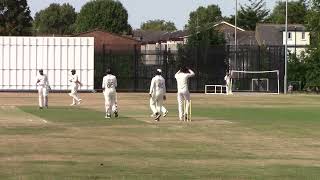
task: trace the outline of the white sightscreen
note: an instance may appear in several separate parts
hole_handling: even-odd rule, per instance
[[[94,37],[20,37],[0,36],[0,90],[36,90],[36,78],[39,69],[44,69],[44,74],[48,74],[48,79],[52,90],[68,90],[70,84],[68,80],[72,69],[76,70],[82,85],[81,90],[94,90]]]

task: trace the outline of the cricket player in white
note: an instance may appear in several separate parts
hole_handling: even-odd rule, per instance
[[[116,95],[117,80],[116,78],[112,73],[110,69],[107,69],[106,73],[107,75],[103,77],[103,82],[102,84],[103,92],[105,100],[105,104],[106,114],[105,118],[111,118],[111,114],[114,113],[116,118],[117,117],[118,117],[117,107],[116,102],[117,104],[117,93]]]
[[[78,92],[79,86],[82,86],[82,84],[79,80],[77,73],[76,75],[76,70],[72,69],[74,70],[71,70],[71,74],[72,74],[69,79],[69,80],[71,83],[71,93],[69,93],[69,97],[70,95],[73,99],[73,103],[70,105],[73,106],[81,103],[82,99],[80,99],[77,90]]]
[[[195,76],[195,73],[190,69],[185,67],[181,67],[179,71],[175,74],[175,77],[177,81],[177,86],[178,90],[177,95],[178,104],[179,114],[179,119],[182,120],[185,118],[185,120],[187,120],[189,111],[190,101],[190,95],[188,85],[188,79],[191,77]],[[183,101],[186,100],[186,109],[185,107],[186,112],[183,112],[183,105],[184,105]]]
[[[43,74],[43,70],[41,68],[39,71],[39,75],[37,75],[36,80],[37,80],[36,84],[37,84],[38,93],[39,97],[39,109],[43,109],[44,105],[47,109],[48,107],[48,94],[50,87],[48,81],[47,75]]]
[[[226,77],[225,75],[224,79],[226,82],[226,93],[227,95],[232,94],[233,94],[232,91],[231,76],[227,71]]]
[[[168,112],[163,105],[163,101],[166,100],[166,91],[165,80],[161,75],[162,72],[161,69],[157,69],[156,74],[156,76],[152,78],[149,94],[150,98],[150,107],[154,115],[155,120],[158,121],[160,120],[161,114],[161,112],[164,117],[166,116]]]

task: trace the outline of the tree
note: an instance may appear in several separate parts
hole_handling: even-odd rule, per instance
[[[306,83],[306,79],[307,65],[305,59],[304,61],[305,56],[297,57],[296,55],[292,54],[289,55],[288,64],[288,81],[297,81],[301,82],[301,89],[302,87],[302,90]]]
[[[204,56],[208,55],[208,52],[215,46],[219,46],[224,48],[225,41],[224,34],[220,32],[215,29],[214,25],[220,22],[222,19],[220,8],[216,5],[210,5],[207,7],[199,7],[197,10],[190,13],[190,17],[188,23],[185,27],[188,31],[189,35],[186,44],[179,46],[178,51],[178,55],[177,62],[178,66],[183,65],[196,65],[197,63],[198,55],[200,54]],[[198,69],[198,73],[205,72],[207,67],[203,67]]]
[[[204,7],[200,6],[197,10],[190,13],[188,23],[188,24],[184,27],[190,31],[196,32],[199,29],[203,28],[207,28],[211,27],[216,23],[217,23],[222,20],[221,11],[218,5],[210,5],[206,7]]]
[[[269,14],[269,10],[265,9],[266,4],[265,1],[266,0],[249,0],[249,5],[247,5],[241,6],[239,11],[238,12],[237,23],[239,27],[249,30],[255,30],[256,26],[257,23],[264,22],[265,19],[268,15]]]
[[[32,17],[31,17],[29,8],[26,0],[0,0],[0,35],[18,36],[27,35],[31,35],[32,29]]]
[[[204,46],[213,45],[221,45],[225,44],[224,35],[214,29],[214,25],[220,21],[222,20],[221,12],[220,8],[216,5],[210,5],[207,7],[199,7],[197,10],[190,13],[190,17],[186,26],[187,30],[188,30],[190,35],[189,36],[187,44],[189,45],[196,46],[200,45]]]
[[[303,60],[305,61],[307,66],[306,75],[306,83],[307,87],[314,86],[320,86],[320,41],[319,43],[320,37],[320,0],[311,0],[311,5],[308,13],[306,17],[306,25],[308,29],[311,33],[312,38],[312,45],[307,52],[307,57]]]
[[[311,33],[312,39],[312,43],[311,41],[312,46],[320,48],[320,10],[320,0],[312,0],[311,3],[311,7],[306,16],[306,25],[308,29]]]
[[[163,20],[150,20],[142,24],[140,28],[143,30],[153,30],[158,31],[156,30],[161,31],[169,31],[169,32],[177,30],[177,28],[176,28],[174,23],[169,21],[170,22],[167,22]]]
[[[84,5],[81,9],[76,21],[76,32],[82,32],[90,30],[97,28],[111,32],[119,34],[127,34],[131,32],[131,27],[128,23],[128,15],[127,10],[123,6],[120,1],[108,0],[92,0]]]
[[[77,15],[74,8],[69,4],[63,4],[63,5],[52,3],[54,4],[50,4],[50,6],[45,9],[40,11],[41,12],[36,13],[34,22],[33,24],[35,33],[38,34],[56,34],[61,35],[72,34],[74,31],[74,24],[76,20]]]
[[[307,13],[307,7],[306,0],[301,0],[297,1],[292,1],[288,2],[288,23],[291,24],[295,24],[293,23],[300,24],[304,24],[305,20],[305,17]],[[285,22],[286,7],[286,3],[283,1],[278,1],[271,14],[268,18],[268,22],[279,24],[284,24]]]

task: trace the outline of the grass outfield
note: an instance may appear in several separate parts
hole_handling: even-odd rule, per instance
[[[36,101],[36,94],[19,94],[18,98],[12,95],[0,95],[0,98],[5,99],[6,105],[0,107],[0,179],[30,179],[34,180],[55,179],[102,179],[206,179],[229,180],[316,180],[320,178],[320,97],[307,95],[287,96],[209,96],[198,94],[192,95],[193,109],[193,123],[178,122],[175,94],[169,94],[167,105],[169,112],[169,116],[156,123],[149,118],[148,98],[146,94],[118,94],[120,107],[120,118],[109,120],[104,119],[103,106],[103,98],[101,94],[83,94],[84,104],[79,107],[60,106],[68,103],[70,99],[60,94],[51,94],[50,98],[52,106],[47,110],[39,111],[35,105]]]

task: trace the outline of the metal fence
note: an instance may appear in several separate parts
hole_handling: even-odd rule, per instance
[[[190,79],[190,90],[196,92],[203,92],[205,84],[224,84],[224,78],[226,71],[231,70],[272,70],[279,69],[282,78],[283,76],[284,49],[282,46],[274,47],[268,47],[264,48],[257,46],[238,46],[237,49],[233,46],[213,46],[211,47],[197,47],[189,49],[187,53],[187,60],[182,62],[196,72],[196,76]],[[147,92],[149,88],[151,79],[155,74],[156,69],[159,68],[163,70],[163,76],[166,80],[167,90],[172,92],[176,91],[176,81],[174,77],[179,68],[179,59],[181,52],[177,51],[173,51],[166,47],[160,50],[156,49],[141,50],[139,46],[135,46],[129,51],[114,51],[104,48],[103,52],[95,55],[95,89],[101,89],[102,79],[106,68],[110,67],[118,80],[118,90],[123,91]]]

